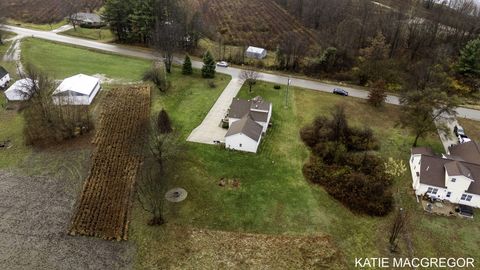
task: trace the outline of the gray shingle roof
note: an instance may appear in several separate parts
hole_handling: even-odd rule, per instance
[[[249,114],[247,114],[242,118],[231,125],[226,135],[226,137],[227,137],[238,134],[243,134],[256,141],[256,142],[260,141],[263,129],[263,127],[259,124],[255,122]]]
[[[454,156],[458,156],[462,158],[463,160],[467,162],[476,164],[480,164],[480,147],[477,142],[473,141],[469,142],[455,145],[449,148],[450,155]]]
[[[233,118],[237,118],[239,119],[243,117],[248,114],[250,114],[253,120],[257,122],[267,122],[268,118],[268,112],[270,111],[271,103],[264,101],[261,97],[257,97],[251,100],[247,100],[236,98],[233,99],[230,108],[229,113],[229,117]],[[262,111],[256,111],[260,109]]]

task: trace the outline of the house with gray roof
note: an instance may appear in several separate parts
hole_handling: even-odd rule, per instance
[[[256,153],[261,140],[264,133],[266,133],[272,116],[272,104],[264,100],[260,97],[256,97],[253,99],[247,100],[236,98],[233,99],[228,114],[229,129],[225,137],[225,144],[226,148]]]
[[[72,24],[79,25],[82,27],[89,28],[93,28],[102,27],[106,25],[100,15],[93,13],[84,13],[80,12],[82,13],[76,13],[71,15],[69,18]]]
[[[473,141],[463,144],[455,145],[449,148],[449,153],[440,156],[434,154],[429,148],[413,148],[411,152],[410,166],[412,177],[412,186],[417,196],[427,196],[439,200],[445,200],[457,204],[467,205],[473,207],[480,208],[480,148],[477,142]]]

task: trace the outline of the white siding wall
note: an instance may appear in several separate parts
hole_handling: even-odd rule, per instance
[[[9,82],[10,81],[10,77],[8,73],[7,75],[2,78],[0,78],[0,87],[2,87],[2,88],[6,86]]]
[[[453,202],[455,203],[467,205],[473,207],[480,208],[480,196],[475,194],[466,193],[464,194],[471,195],[472,197],[471,201],[461,200],[456,201],[458,202]]]
[[[88,105],[90,105],[93,101],[95,97],[100,90],[101,87],[100,84],[101,83],[97,84],[97,86],[94,90],[92,94],[90,96],[88,101]]]
[[[233,149],[241,151],[256,153],[258,149],[261,139],[257,142],[247,136],[243,134],[236,134],[225,138],[225,144],[226,148]]]
[[[410,164],[410,168],[412,176],[412,186],[414,190],[417,190],[420,183],[419,184],[420,167],[421,155],[412,155],[409,162]]]
[[[446,185],[448,189],[448,191],[452,192],[452,193],[449,200],[453,202],[458,202],[463,194],[467,191],[471,183],[471,180],[466,177],[462,176],[453,176],[455,177],[450,176],[446,173],[445,172]],[[455,182],[452,182],[452,179],[455,179]]]

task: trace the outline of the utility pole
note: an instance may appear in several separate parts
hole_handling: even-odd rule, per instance
[[[288,108],[288,100],[289,88],[291,81],[290,77],[289,75],[288,79],[286,91],[285,100],[285,108]]]

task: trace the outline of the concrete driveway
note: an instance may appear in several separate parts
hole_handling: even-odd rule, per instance
[[[230,106],[233,98],[236,97],[241,88],[243,84],[242,80],[238,78],[233,78],[222,93],[200,125],[194,129],[187,139],[187,141],[208,144],[214,144],[214,141],[219,141],[224,142],[224,140],[227,130],[221,127],[221,122],[227,113]]]
[[[133,262],[132,258],[134,250],[131,244],[127,242],[110,242],[95,238],[79,237],[74,237],[66,235],[78,189],[83,183],[74,183],[75,188],[64,179],[58,180],[42,177],[29,177],[19,176],[9,172],[0,171],[0,268],[8,270],[23,269],[131,269]]]
[[[438,127],[442,125],[445,125],[448,129],[447,133],[444,132],[440,129],[438,129],[438,133],[441,140],[446,153],[450,152],[449,151],[448,148],[453,145],[458,144],[458,142],[454,135],[453,131],[455,126],[459,125],[455,117],[446,117],[436,121],[435,123]]]

